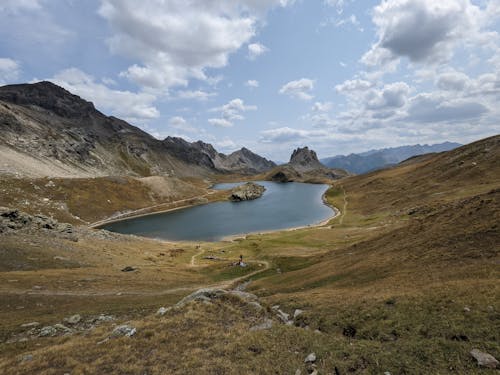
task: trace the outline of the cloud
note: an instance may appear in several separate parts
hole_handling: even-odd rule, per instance
[[[360,79],[355,79],[353,80],[347,80],[341,84],[336,85],[335,88],[337,92],[346,94],[356,92],[362,92],[367,90],[373,87],[375,83]]]
[[[470,100],[463,99],[459,100],[449,100],[445,97],[436,93],[432,94],[423,93],[418,95],[411,99],[408,110],[408,116],[406,120],[422,123],[453,122],[466,122],[474,119],[478,119],[482,116],[489,112],[488,108],[481,103]]]
[[[315,102],[313,106],[312,107],[312,111],[317,112],[326,112],[330,111],[333,107],[333,104],[330,102]]]
[[[65,88],[71,92],[93,102],[96,106],[104,111],[108,111],[115,116],[124,118],[133,121],[140,121],[158,118],[160,114],[158,110],[153,104],[157,99],[154,95],[146,93],[135,93],[128,91],[113,90],[101,83],[99,83],[91,76],[76,68],[70,68],[60,72],[49,80]]]
[[[264,143],[282,143],[295,142],[299,140],[306,139],[307,137],[307,131],[289,128],[288,126],[279,128],[262,131],[260,141]]]
[[[253,43],[248,45],[248,57],[250,60],[254,60],[258,57],[270,50],[267,47],[262,44],[258,43]]]
[[[297,80],[286,83],[279,91],[280,94],[284,94],[289,96],[295,98],[302,100],[310,100],[315,97],[309,93],[314,89],[314,81],[306,78],[301,79]]]
[[[135,0],[101,0],[100,15],[108,21],[113,34],[108,40],[109,49],[113,52],[136,61],[121,74],[141,86],[156,89],[163,89],[173,86],[186,85],[190,79],[207,80],[205,69],[210,68],[221,68],[227,65],[230,54],[234,53],[254,37],[260,20],[268,9],[277,6],[286,6],[294,2],[283,0],[216,0],[212,1],[198,0],[187,1],[181,0],[144,0],[139,7]]]
[[[437,79],[437,85],[439,89],[450,91],[460,91],[464,90],[469,81],[469,77],[465,74],[457,71],[449,71],[451,72],[441,73]]]
[[[226,104],[220,107],[214,108],[209,111],[214,112],[220,112],[220,118],[212,118],[207,121],[212,125],[220,127],[232,127],[235,121],[239,121],[244,119],[243,113],[247,111],[252,111],[257,110],[257,107],[252,105],[245,105],[243,99],[237,98],[232,100]]]
[[[169,119],[168,123],[171,128],[181,131],[185,131],[191,133],[196,133],[200,131],[196,128],[190,125],[186,119],[180,116],[174,116]]]
[[[187,90],[182,90],[177,92],[176,98],[181,99],[188,100],[192,100],[205,101],[212,97],[216,96],[217,94],[212,92],[208,92],[201,90],[193,90],[195,91]]]
[[[19,76],[20,72],[20,67],[19,63],[12,59],[8,58],[0,58],[0,84],[5,84],[17,80]]]
[[[433,0],[385,0],[373,9],[373,21],[377,28],[378,40],[362,58],[362,62],[370,66],[381,65],[404,56],[413,62],[438,63],[447,61],[453,56],[453,51],[457,44],[464,41],[482,38],[481,31],[482,14],[480,8],[472,4],[470,0],[444,0],[437,2]]]
[[[245,82],[245,86],[252,88],[258,88],[259,86],[259,81],[255,80],[249,80]]]
[[[382,89],[378,90],[371,90],[367,93],[366,97],[366,107],[369,109],[379,109],[396,108],[403,107],[406,103],[408,95],[410,91],[410,87],[404,82],[395,82],[397,83],[386,84]]]

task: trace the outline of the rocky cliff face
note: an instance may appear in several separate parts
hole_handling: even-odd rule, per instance
[[[298,148],[294,150],[289,161],[289,165],[293,166],[296,170],[304,172],[310,170],[321,168],[325,168],[325,166],[320,163],[315,151],[311,150],[307,147],[302,148]]]
[[[260,172],[270,168],[268,161],[246,150],[252,157],[239,158],[238,152],[227,156],[216,151],[212,146],[201,141],[190,143],[180,138],[169,137],[161,141],[122,120],[107,116],[96,110],[93,104],[50,82],[41,82],[34,84],[11,85],[0,87],[0,126],[2,133],[0,139],[0,174],[4,173],[35,177],[49,176],[72,177],[88,177],[110,175],[118,175],[147,176],[151,175],[204,176],[214,173],[251,173]]]
[[[347,176],[348,174],[345,170],[339,169],[331,169],[321,164],[315,151],[311,150],[307,147],[302,148],[298,148],[293,151],[289,163],[275,168],[268,174],[266,178],[273,181],[282,182],[303,181],[312,182],[338,179]]]

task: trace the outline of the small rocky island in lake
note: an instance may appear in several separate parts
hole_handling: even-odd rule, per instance
[[[241,201],[252,200],[256,199],[261,197],[266,189],[265,187],[252,182],[249,182],[245,184],[232,189],[230,197],[229,196],[230,200],[237,202]]]

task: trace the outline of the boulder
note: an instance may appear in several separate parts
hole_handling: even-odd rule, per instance
[[[497,368],[499,364],[498,360],[488,353],[483,352],[478,349],[473,349],[470,353],[472,357],[474,357],[476,360],[479,366],[493,369]]]
[[[253,326],[250,329],[250,331],[255,331],[266,330],[271,329],[273,325],[273,321],[270,319],[266,319],[263,323]]]
[[[233,201],[237,202],[249,200],[253,200],[261,197],[266,189],[264,186],[259,185],[252,182],[249,182],[245,184],[237,187],[233,189],[229,198]]]
[[[131,337],[136,334],[137,330],[136,328],[129,325],[121,325],[116,327],[113,331],[111,335],[112,338],[115,338],[123,336],[127,337]]]
[[[315,353],[311,353],[305,358],[304,363],[315,363],[317,359],[317,358]]]

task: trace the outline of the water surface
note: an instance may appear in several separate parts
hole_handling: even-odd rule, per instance
[[[266,191],[262,197],[256,200],[240,202],[219,202],[163,213],[130,219],[105,225],[101,228],[116,232],[177,241],[183,240],[198,241],[217,241],[226,236],[248,233],[285,229],[319,223],[332,216],[334,211],[323,203],[322,196],[329,185],[297,183],[282,183],[262,181],[258,183],[266,187]],[[242,184],[221,184],[215,185],[213,189],[226,189]]]

